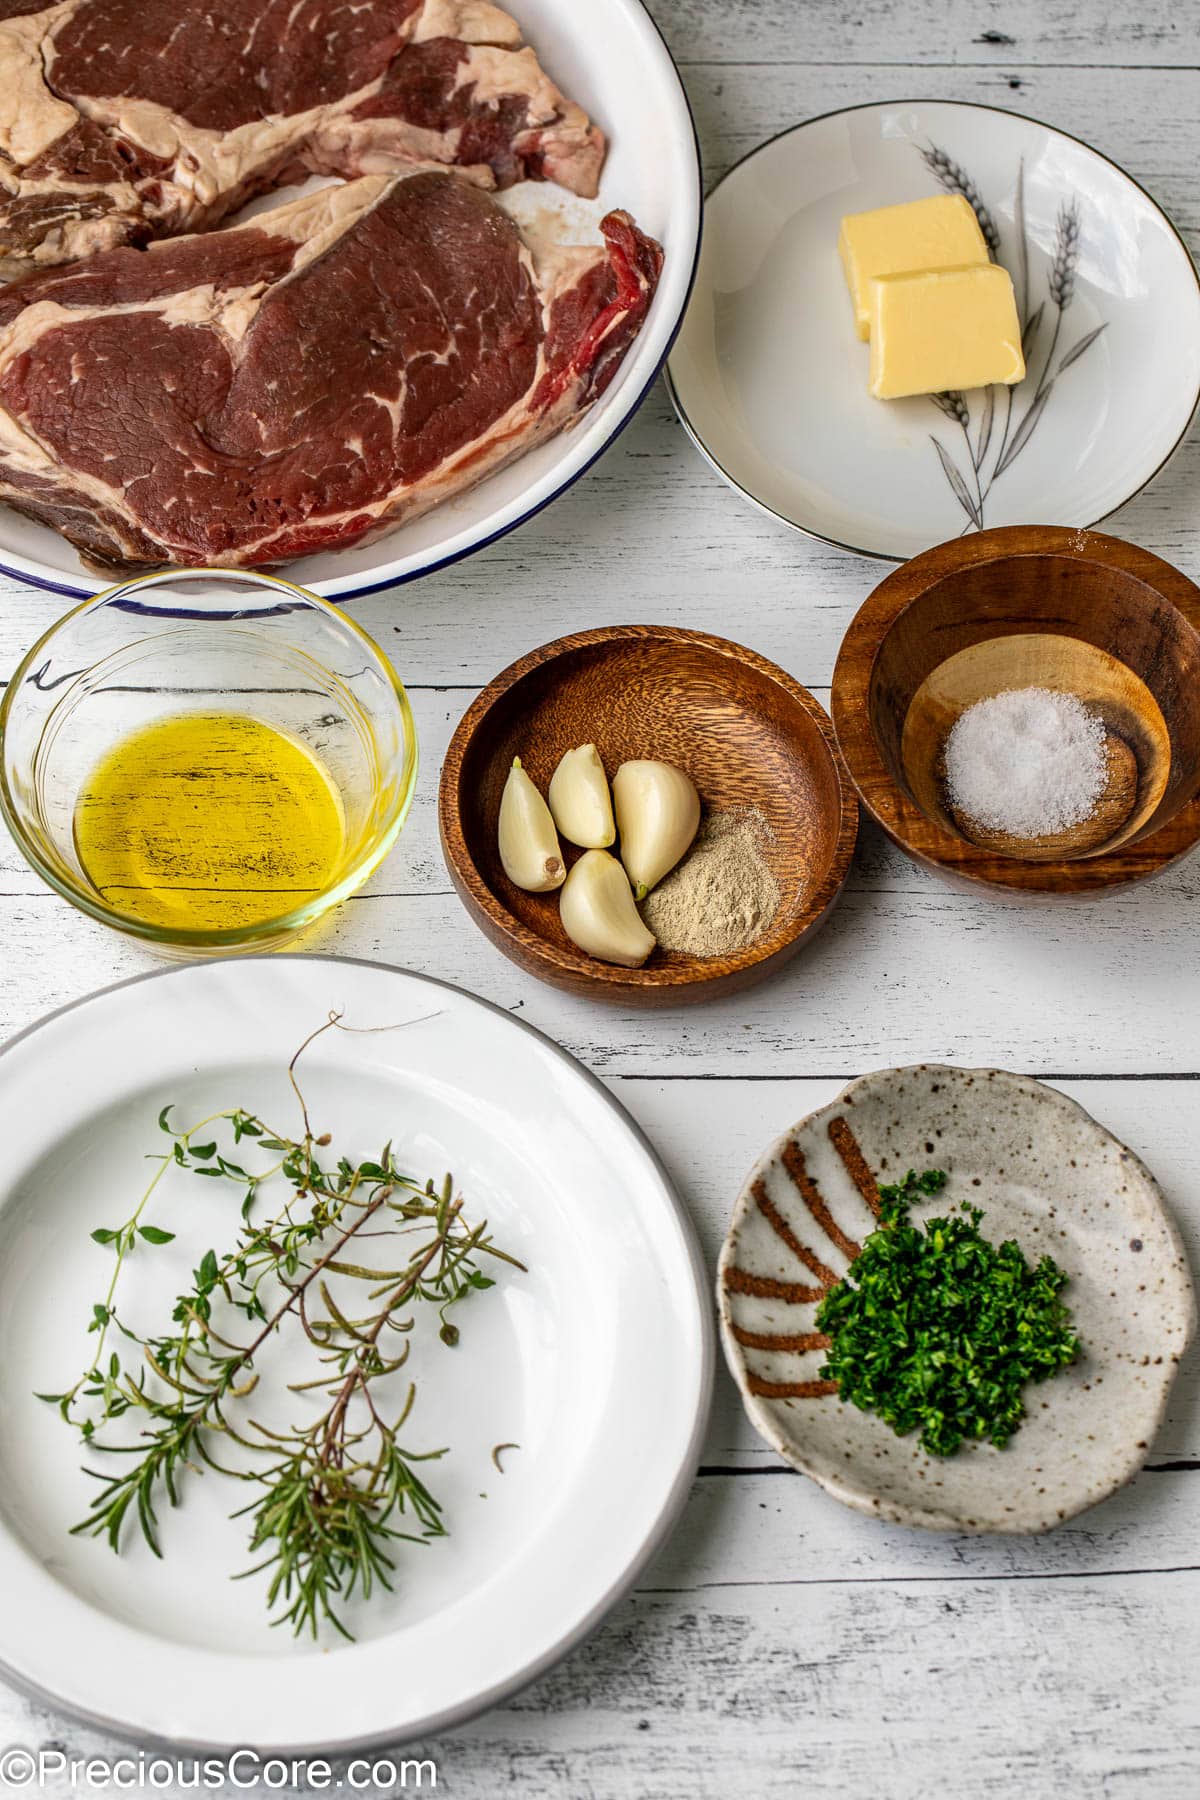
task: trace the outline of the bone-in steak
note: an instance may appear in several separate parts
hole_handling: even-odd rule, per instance
[[[105,252],[63,269],[39,272],[0,290],[0,497],[62,532],[91,560],[116,570],[164,563],[261,565],[359,541],[473,484],[570,421],[605,388],[643,319],[661,269],[661,250],[621,212],[604,218],[602,246],[568,249],[524,240],[504,208],[481,190],[439,170],[395,178],[367,177],[285,204],[244,226]]]
[[[313,173],[353,178],[432,162],[456,165],[482,185],[504,187],[524,177],[546,177],[588,197],[596,195],[604,137],[547,77],[510,16],[486,0],[57,0],[0,0],[0,264],[55,264],[104,249],[212,227],[253,195]]]

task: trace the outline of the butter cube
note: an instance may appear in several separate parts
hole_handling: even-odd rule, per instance
[[[870,295],[870,394],[883,399],[970,389],[996,383],[1012,384],[1024,379],[1025,369],[1012,278],[1000,265],[986,263],[874,279]]]
[[[853,301],[858,335],[863,341],[869,336],[870,283],[879,276],[989,262],[988,250],[974,210],[963,196],[946,194],[846,216],[841,221],[839,249]]]

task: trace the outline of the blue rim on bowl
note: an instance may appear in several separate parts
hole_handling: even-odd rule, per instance
[[[701,250],[704,191],[700,146],[693,109],[664,34],[642,0],[631,0],[671,77],[688,135],[695,168],[694,230],[688,230],[688,241],[671,247],[672,258],[688,258],[686,278],[681,285],[672,318],[667,323],[661,345],[639,386],[627,396],[614,396],[613,421],[602,442],[576,467],[569,467],[542,498],[478,538],[446,554],[436,555],[408,571],[339,584],[338,577],[311,581],[304,590],[340,604],[402,586],[448,568],[491,546],[532,520],[578,483],[594,466],[633,420],[662,373],[684,320],[695,283]],[[26,567],[24,557],[14,562],[0,557],[0,574],[68,599],[87,600],[104,590],[65,579],[56,579],[41,566]]]

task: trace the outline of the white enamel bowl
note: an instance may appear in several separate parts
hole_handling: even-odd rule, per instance
[[[540,1034],[457,989],[399,970],[320,957],[287,956],[188,966],[125,983],[52,1016],[11,1043],[0,1058],[0,1470],[0,1668],[23,1687],[108,1729],[189,1746],[345,1750],[433,1733],[508,1695],[576,1644],[634,1579],[673,1522],[694,1474],[713,1373],[708,1284],[685,1212],[645,1139],[598,1081]],[[462,1341],[452,1350],[418,1317],[409,1363],[380,1404],[397,1414],[410,1375],[418,1393],[401,1441],[414,1453],[447,1446],[446,1457],[420,1469],[444,1507],[450,1536],[396,1549],[396,1590],[349,1606],[353,1644],[327,1632],[315,1645],[269,1625],[263,1578],[231,1580],[247,1563],[247,1520],[228,1517],[255,1493],[227,1479],[184,1471],[180,1508],[161,1507],[161,1563],[133,1529],[115,1557],[102,1541],[68,1535],[96,1490],[79,1465],[99,1463],[34,1390],[64,1392],[95,1348],[86,1321],[108,1282],[112,1256],[88,1234],[129,1212],[164,1144],[155,1116],[170,1101],[181,1128],[229,1105],[255,1108],[288,1132],[298,1116],[285,1071],[294,1050],[336,1008],[348,1025],[402,1029],[322,1035],[299,1067],[313,1126],[358,1161],[391,1136],[400,1165],[439,1181],[449,1168],[472,1218],[527,1264],[455,1308]],[[128,1263],[124,1316],[157,1333],[204,1250],[232,1242],[242,1192],[171,1170],[154,1199],[154,1220],[178,1239]],[[310,1350],[281,1335],[258,1359],[257,1416],[295,1425],[314,1397],[287,1395],[285,1383],[312,1374]],[[362,1260],[386,1267],[387,1245],[374,1243]]]
[[[646,322],[609,389],[578,425],[532,451],[478,487],[367,545],[307,557],[286,566],[286,577],[326,597],[347,599],[411,580],[460,559],[526,521],[581,476],[624,427],[652,385],[674,338],[689,295],[699,244],[701,200],[699,157],[689,107],[672,58],[641,0],[588,0],[586,5],[564,4],[564,0],[511,0],[511,10],[552,77],[604,128],[610,143],[598,199],[587,203],[548,183],[524,183],[501,198],[520,219],[548,211],[564,241],[594,241],[599,217],[615,207],[625,208],[665,249],[665,268]],[[112,584],[84,567],[72,546],[53,532],[0,505],[0,570],[67,596],[83,598]],[[258,212],[298,189],[254,203]]]

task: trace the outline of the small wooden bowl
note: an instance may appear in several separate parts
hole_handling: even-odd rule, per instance
[[[747,987],[783,963],[824,921],[845,883],[857,834],[858,806],[840,764],[830,719],[809,693],[782,670],[746,648],[705,634],[666,627],[624,626],[576,633],[537,649],[501,673],[472,704],[454,734],[443,765],[439,803],[440,838],[451,878],[468,911],[491,941],[525,970],[582,997],[651,1007],[695,1002]],[[782,891],[780,908],[764,936],[734,956],[702,958],[655,950],[647,964],[636,971],[595,961],[572,945],[560,925],[557,894],[527,894],[509,882],[499,861],[497,831],[501,793],[516,754],[543,794],[563,752],[586,742],[595,742],[610,778],[622,760],[653,758],[673,763],[692,776],[707,811],[747,805],[761,810],[774,836],[763,850]],[[579,853],[563,843],[568,862]]]
[[[832,708],[839,746],[865,806],[898,846],[951,881],[1028,894],[1066,895],[1095,892],[1149,876],[1191,850],[1200,839],[1200,589],[1172,566],[1140,547],[1094,532],[1045,526],[997,528],[937,546],[890,574],[865,601],[843,641],[834,674]],[[966,706],[999,692],[1030,685],[1073,692],[1102,717],[1108,736],[1108,782],[1093,817],[1066,832],[1030,842],[985,831],[954,812],[945,793],[943,754],[949,729]]]

